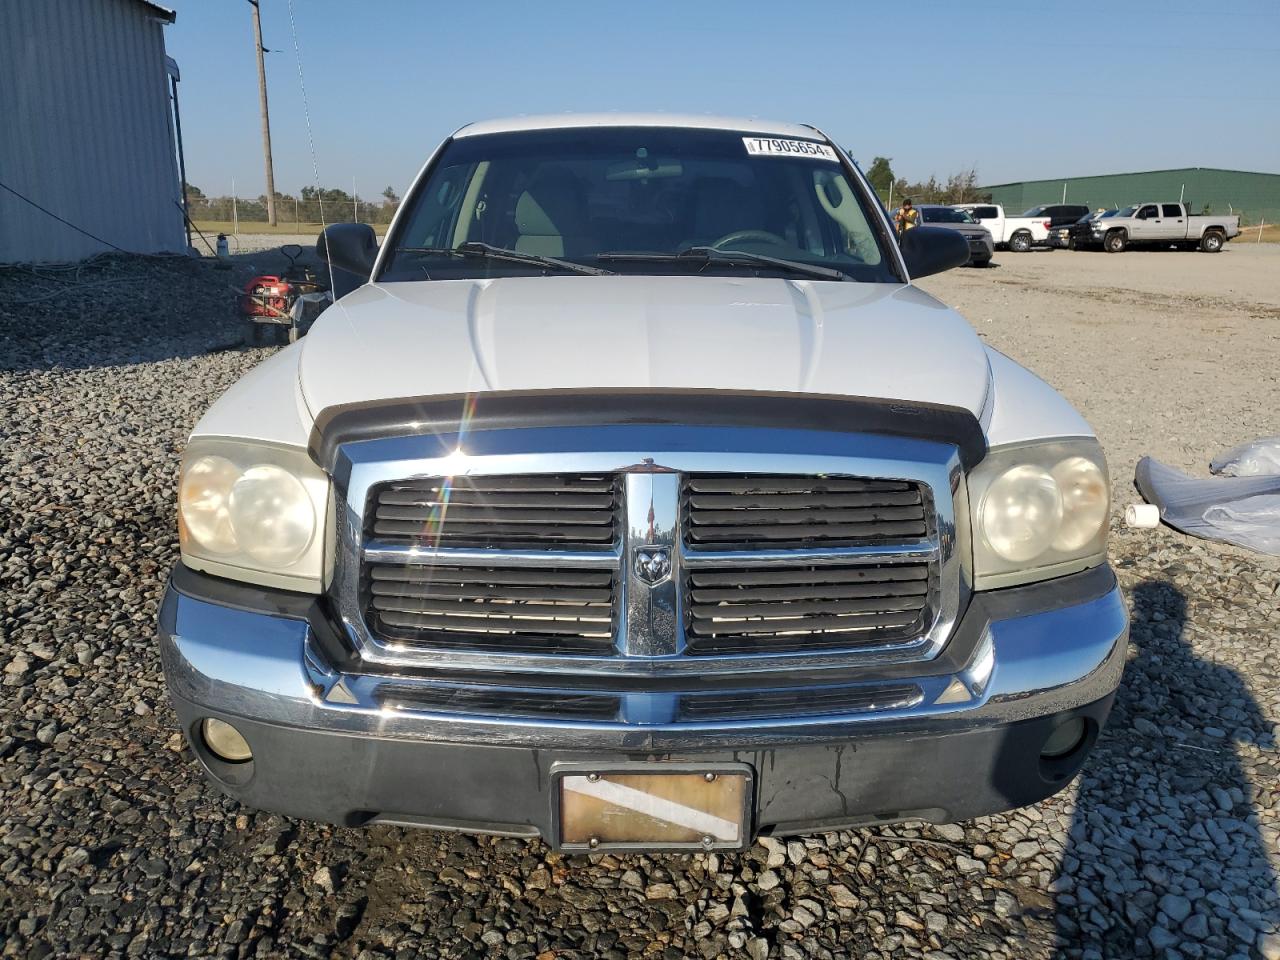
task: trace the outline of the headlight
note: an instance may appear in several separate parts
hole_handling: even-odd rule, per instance
[[[179,486],[179,530],[182,555],[188,566],[221,576],[300,591],[319,592],[322,588],[324,560],[324,528],[329,486],[327,477],[309,458],[305,451],[246,441],[198,438],[191,440],[184,457]]]
[[[1044,442],[993,449],[968,479],[973,528],[974,586],[978,589],[999,587],[1062,575],[1104,562],[1109,512],[1109,482],[1102,450],[1094,439],[1079,439]]]

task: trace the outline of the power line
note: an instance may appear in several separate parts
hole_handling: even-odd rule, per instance
[[[292,0],[286,0],[290,23],[291,35],[294,48],[308,139],[318,206],[323,234],[327,226],[324,215],[323,204],[323,189],[320,184],[320,178],[312,126],[303,72],[302,58],[295,20]],[[333,265],[326,248],[325,258],[328,269],[331,290],[336,290],[336,283],[333,270]]]
[[[9,193],[56,220],[90,238],[121,253],[130,253],[122,248],[93,234],[81,227],[56,214],[1,181],[0,187]]]

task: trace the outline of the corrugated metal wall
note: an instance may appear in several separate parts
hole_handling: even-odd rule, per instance
[[[184,251],[185,239],[181,214],[175,203],[180,197],[165,61],[163,25],[149,6],[136,0],[4,0],[0,5],[0,180],[55,213],[119,247],[132,252]],[[0,190],[0,262],[76,260],[109,249]]]
[[[1019,182],[981,188],[992,195],[992,200],[1017,213],[1040,204],[1061,202],[1065,184],[1067,201],[1097,207],[1123,206],[1144,201],[1174,201],[1182,194],[1196,214],[1207,206],[1212,213],[1240,212],[1243,222],[1256,224],[1265,218],[1268,223],[1280,222],[1280,174],[1257,173],[1209,168],[1183,168],[1179,169],[1076,178]]]

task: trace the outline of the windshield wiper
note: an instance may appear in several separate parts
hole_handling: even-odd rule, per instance
[[[448,256],[481,258],[534,265],[591,275],[612,275],[613,271],[548,256],[543,256],[511,249],[499,247],[478,241],[468,241],[456,247],[397,247],[395,252],[421,253]]]
[[[675,254],[636,252],[608,252],[595,256],[598,261],[676,262],[683,261],[700,261],[705,265],[710,263],[747,265],[751,264],[768,266],[818,278],[845,281],[853,278],[839,269],[778,258],[762,254],[733,250],[723,250],[706,246],[696,246]]]

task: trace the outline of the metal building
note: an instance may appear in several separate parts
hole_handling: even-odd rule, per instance
[[[1174,201],[1182,197],[1195,213],[1240,213],[1243,223],[1280,222],[1280,174],[1196,167],[1087,177],[1015,182],[981,187],[982,192],[991,194],[992,202],[1001,204],[1008,210],[1019,212],[1041,204],[1067,202],[1086,204],[1092,208],[1121,206],[1148,201]]]
[[[163,29],[175,20],[175,13],[148,0],[4,0],[0,5],[0,261],[72,261],[116,247],[132,252],[183,252],[186,247],[169,80],[172,61],[166,57]],[[108,243],[92,239],[51,215],[55,215]]]

